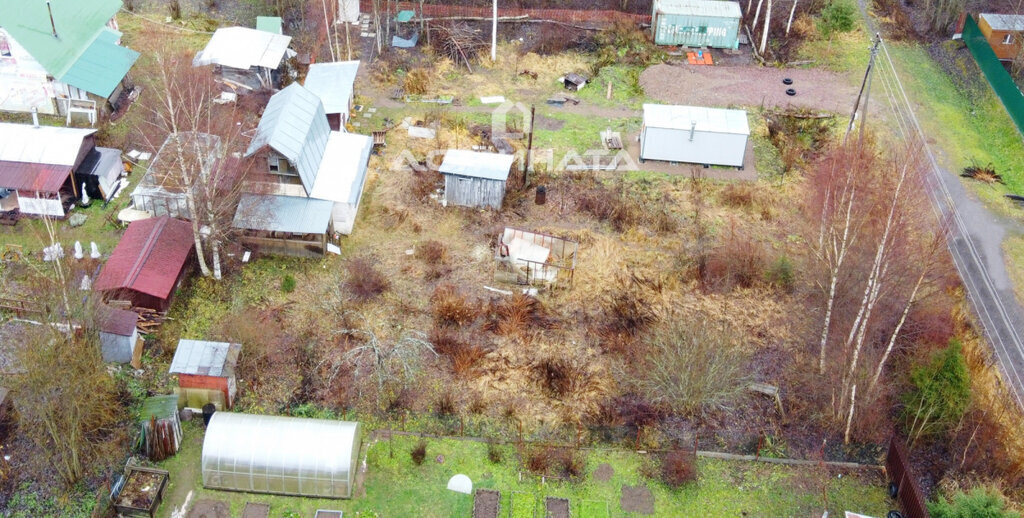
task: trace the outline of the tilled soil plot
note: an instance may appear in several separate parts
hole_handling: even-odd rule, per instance
[[[546,518],[570,518],[570,508],[568,499],[562,498],[547,497],[545,506],[546,510]]]
[[[482,489],[476,491],[474,499],[473,514],[473,518],[497,518],[499,513],[499,503],[500,495],[498,491]]]
[[[852,109],[858,91],[845,77],[828,71],[816,69],[783,69],[753,66],[703,66],[659,64],[648,68],[641,74],[640,83],[648,96],[664,103],[700,106],[758,106],[762,105],[781,107],[792,106],[844,113]],[[782,83],[787,77],[792,80],[791,86]],[[797,95],[787,95],[786,90],[792,88]]]

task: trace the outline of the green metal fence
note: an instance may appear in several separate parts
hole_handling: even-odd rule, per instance
[[[963,39],[982,72],[1004,106],[1020,132],[1024,134],[1024,95],[1016,85],[997,57],[972,17],[967,15],[963,33]]]

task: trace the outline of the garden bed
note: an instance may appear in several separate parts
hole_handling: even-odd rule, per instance
[[[128,468],[125,479],[114,506],[118,513],[125,516],[153,516],[161,501],[163,491],[167,484],[170,475],[167,471],[133,466]]]
[[[570,518],[570,507],[569,500],[565,498],[547,497],[545,501],[546,518]]]
[[[497,490],[481,489],[476,492],[474,499],[473,512],[473,518],[498,518],[500,507],[500,494]]]

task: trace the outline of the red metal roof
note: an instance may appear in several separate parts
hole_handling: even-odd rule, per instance
[[[135,312],[114,308],[104,305],[100,305],[97,312],[101,332],[125,336],[131,336],[136,328],[139,317]]]
[[[195,244],[190,223],[165,216],[131,222],[94,284],[94,289],[101,291],[121,289],[129,289],[163,299],[167,299]]]
[[[0,188],[30,192],[58,192],[71,173],[71,166],[8,161],[0,161]]]

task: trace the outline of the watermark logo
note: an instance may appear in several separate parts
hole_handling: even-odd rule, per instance
[[[503,137],[509,139],[519,139],[524,138],[525,134],[529,132],[533,121],[531,120],[529,107],[519,101],[515,103],[507,101],[500,105],[492,112],[491,123],[491,133],[493,137]],[[520,114],[522,122],[523,120],[521,131],[512,131],[514,126],[510,126],[510,116],[517,112]]]

